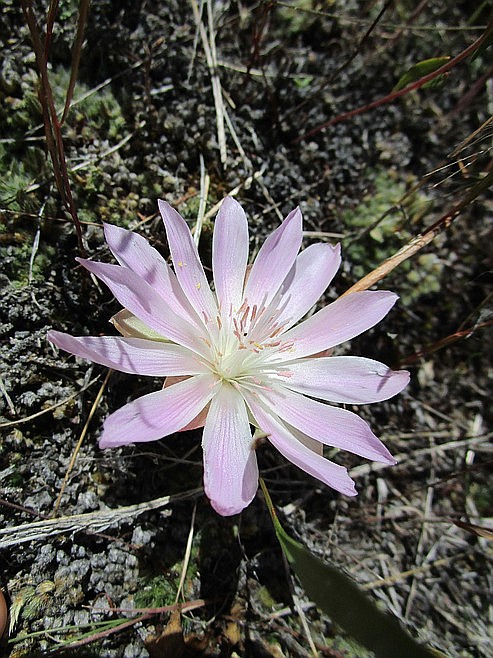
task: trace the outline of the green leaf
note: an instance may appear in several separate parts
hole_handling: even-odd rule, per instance
[[[445,64],[450,58],[449,56],[444,56],[440,57],[432,58],[421,61],[414,65],[405,73],[401,77],[392,90],[394,92],[401,90],[410,84],[435,71]],[[422,87],[430,86],[436,81],[431,81]]]
[[[336,623],[359,643],[375,653],[376,658],[434,658],[444,655],[418,644],[400,625],[397,619],[387,612],[382,611],[350,578],[334,567],[324,563],[286,533],[278,519],[264,482],[260,481],[278,539],[289,563],[298,577],[308,597]]]

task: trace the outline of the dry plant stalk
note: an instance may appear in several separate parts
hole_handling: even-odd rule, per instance
[[[412,239],[394,254],[357,282],[343,294],[346,295],[365,290],[374,285],[386,276],[401,263],[415,254],[434,240],[438,235],[449,227],[455,219],[477,196],[490,187],[493,182],[493,168],[486,176],[472,187],[467,195],[460,201],[448,212],[423,232]]]
[[[21,0],[22,9],[29,29],[37,64],[40,86],[38,93],[42,111],[47,147],[51,158],[56,186],[66,209],[72,219],[76,230],[80,254],[85,255],[81,226],[73,198],[66,160],[65,151],[61,128],[69,108],[75,83],[83,39],[83,33],[89,5],[89,0],[81,0],[77,32],[73,53],[71,76],[66,96],[65,107],[61,121],[58,117],[48,73],[48,55],[53,29],[54,20],[58,6],[57,0],[51,0],[47,18],[46,32],[43,38],[34,13],[31,0]]]

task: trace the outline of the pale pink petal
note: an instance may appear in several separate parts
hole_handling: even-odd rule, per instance
[[[217,305],[204,272],[197,249],[187,224],[183,218],[167,202],[159,200],[158,205],[165,227],[176,276],[186,297],[201,319],[207,323],[211,321],[216,322],[217,310]]]
[[[247,219],[241,205],[231,197],[226,197],[223,202],[216,218],[214,227],[212,256],[215,291],[223,315],[229,314],[231,309],[236,311],[242,304],[243,288],[248,257],[249,240]]]
[[[230,384],[223,384],[220,390],[211,402],[203,433],[204,467],[204,489],[214,509],[223,516],[227,516],[239,513],[249,504],[255,495],[258,485],[258,469],[246,406],[242,396]]]
[[[349,477],[347,469],[326,459],[301,443],[287,428],[276,415],[250,400],[251,410],[260,428],[268,435],[268,439],[284,457],[309,474],[336,490],[348,496],[353,496],[357,493],[355,489],[353,480]]]
[[[205,423],[209,409],[209,402],[196,417],[179,431],[182,432],[202,428]],[[171,386],[181,381],[183,381],[188,377],[178,376],[167,376],[164,381],[163,388]]]
[[[296,208],[286,218],[283,222],[266,240],[262,246],[251,268],[245,288],[244,297],[250,307],[256,306],[260,308],[269,304],[290,271],[294,263],[302,242],[302,217],[300,209]]]
[[[174,273],[164,259],[155,248],[151,247],[149,243],[144,237],[120,227],[104,223],[105,238],[114,256],[121,265],[130,269],[145,280],[168,304],[175,313],[197,326],[197,317],[177,281]]]
[[[342,449],[372,460],[392,464],[397,463],[382,442],[375,436],[366,422],[357,415],[347,410],[335,407],[316,401],[284,388],[265,388],[257,395],[265,406],[274,409],[281,419],[295,428],[322,443]],[[251,394],[246,398],[250,402]]]
[[[366,331],[380,321],[390,310],[398,298],[394,293],[386,291],[362,291],[349,294],[338,299],[295,327],[283,334],[283,341],[294,341],[292,350],[284,352],[284,359],[294,359],[312,355],[351,339]]]
[[[169,273],[169,266],[156,249],[152,247],[144,237],[133,232],[117,226],[104,223],[104,232],[106,241],[116,259],[121,265],[130,269],[140,276],[161,294],[170,290]]]
[[[123,407],[109,416],[104,423],[102,435],[99,442],[100,448],[109,448],[133,443],[157,440],[180,430],[196,417],[214,395],[215,380],[210,375],[196,375],[174,385],[141,397]]]
[[[329,285],[340,266],[341,259],[340,250],[340,245],[332,245],[324,243],[318,243],[310,246],[299,254],[291,271],[285,279],[277,296],[276,303],[283,310],[276,321],[278,326],[284,326],[284,331],[290,328],[312,308]]]
[[[368,358],[349,356],[336,356],[332,357],[310,358],[283,364],[286,375],[279,378],[283,385],[300,393],[323,400],[340,403],[361,404],[377,402],[388,399],[399,393],[407,386],[410,376],[408,371],[393,371],[384,364]]]
[[[205,345],[201,342],[194,327],[182,318],[177,316],[162,297],[145,281],[131,270],[121,266],[95,262],[89,260],[77,258],[80,263],[104,282],[122,305],[152,329],[166,338],[200,353],[204,352]]]
[[[170,343],[159,342],[137,338],[123,338],[115,336],[91,337],[76,337],[57,331],[49,331],[47,336],[49,340],[60,348],[72,354],[119,371],[134,374],[154,376],[181,375],[191,375],[208,372],[206,366],[198,359],[196,354],[181,346]]]

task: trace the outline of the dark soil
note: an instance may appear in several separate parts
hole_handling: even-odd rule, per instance
[[[292,208],[299,204],[305,217],[306,240],[342,241],[344,266],[326,295],[331,300],[445,213],[488,171],[491,123],[454,154],[454,150],[489,118],[492,100],[490,49],[460,63],[438,86],[422,89],[300,140],[304,133],[336,116],[385,96],[412,64],[435,56],[457,55],[481,35],[491,3],[473,17],[467,2],[392,3],[370,35],[362,39],[381,7],[378,3],[300,1],[301,12],[279,2],[212,3],[218,74],[232,128],[225,127],[227,161],[221,162],[210,73],[191,3],[99,0],[90,9],[74,103],[63,129],[67,162],[87,253],[98,261],[112,259],[102,237],[102,220],[142,232],[164,255],[168,253],[163,229],[156,213],[158,197],[168,200],[194,225],[199,205],[201,157],[210,180],[206,211],[234,189],[250,220],[252,251]],[[191,528],[193,537],[183,600],[207,599],[206,605],[184,614],[185,646],[171,633],[156,641],[169,617],[152,616],[67,654],[73,656],[310,656],[310,646],[293,605],[293,592],[306,604],[303,592],[285,567],[261,493],[241,517],[219,518],[203,496],[200,434],[190,432],[158,442],[101,452],[96,444],[103,419],[127,401],[159,387],[161,382],[108,371],[58,352],[45,339],[50,328],[91,336],[111,332],[108,320],[120,306],[76,264],[77,236],[56,192],[42,124],[35,57],[19,3],[5,0],[0,7],[0,33],[3,50],[0,65],[0,257],[1,261],[0,352],[0,585],[11,607],[10,643],[3,646],[4,656],[54,655],[61,642],[102,631],[95,623],[126,616],[113,608],[157,607],[174,604]],[[402,300],[383,323],[340,350],[410,367],[413,382],[404,393],[389,402],[356,409],[400,460],[397,466],[379,470],[345,453],[337,458],[353,470],[360,496],[347,500],[288,464],[267,445],[258,449],[261,470],[286,530],[314,552],[349,573],[403,622],[413,636],[453,657],[491,656],[491,544],[453,522],[493,526],[491,367],[492,199],[484,192],[426,251],[391,273],[379,287],[395,290]],[[78,3],[61,1],[50,51],[52,87],[61,108],[68,82]],[[355,646],[314,605],[305,605],[306,619],[320,656],[369,656]],[[28,524],[50,518],[55,513],[64,518],[95,512],[91,525],[42,525],[28,531]],[[122,517],[118,509],[176,495],[168,505]],[[210,266],[212,214],[203,224],[200,247],[205,265]],[[45,25],[46,3],[33,3],[41,28]],[[94,404],[94,411],[73,466],[71,460]],[[400,205],[400,197],[420,182],[422,186]],[[105,522],[99,514],[110,508],[116,515]],[[202,15],[207,34],[207,6]]]

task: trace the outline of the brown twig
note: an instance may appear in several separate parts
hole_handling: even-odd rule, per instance
[[[51,655],[57,655],[64,652],[66,648],[72,649],[86,645],[120,631],[141,622],[149,619],[156,615],[168,612],[178,611],[185,612],[202,607],[207,604],[203,599],[199,599],[186,603],[176,604],[152,609],[148,612],[130,620],[124,621],[122,623],[108,629],[101,631],[77,641],[65,644],[60,648],[55,650]]]
[[[460,62],[481,47],[493,32],[493,19],[488,25],[486,29],[480,37],[464,50],[441,67],[431,73],[408,85],[402,89],[395,91],[366,105],[341,114],[326,122],[314,128],[303,135],[295,139],[293,143],[297,143],[310,137],[328,127],[391,102],[402,96],[421,87],[432,80],[446,73],[453,68]]]
[[[61,124],[58,118],[48,73],[48,51],[51,38],[54,16],[58,4],[55,0],[50,5],[44,42],[32,7],[32,0],[21,0],[22,9],[28,26],[35,55],[40,83],[39,98],[42,110],[47,147],[52,161],[55,182],[63,203],[73,221],[76,231],[80,255],[87,256],[83,244],[81,227],[73,198],[66,160],[63,138],[61,132]]]
[[[493,182],[493,171],[490,171],[487,175],[472,187],[467,195],[449,211],[422,233],[415,237],[408,243],[393,255],[387,259],[371,272],[362,278],[344,293],[344,295],[368,289],[386,276],[401,263],[415,254],[433,241],[436,237],[450,226],[455,219],[479,194],[487,189]]]
[[[415,364],[418,361],[427,356],[464,338],[467,338],[474,334],[478,329],[489,327],[493,325],[493,320],[480,322],[476,325],[463,330],[459,330],[433,343],[409,356],[404,358],[399,361],[399,368]]]
[[[79,13],[77,23],[77,31],[72,51],[72,62],[70,79],[66,94],[65,104],[62,116],[60,120],[60,125],[63,125],[69,110],[70,109],[78,73],[82,49],[85,28],[89,11],[90,0],[80,0],[79,9]]]

